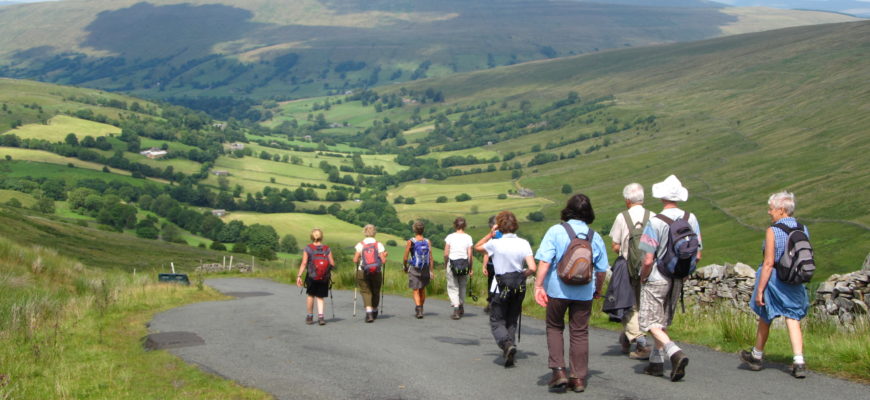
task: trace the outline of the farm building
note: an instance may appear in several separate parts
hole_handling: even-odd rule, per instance
[[[245,146],[243,143],[239,143],[237,142],[235,143],[231,143],[230,145],[230,149],[233,150],[242,150],[246,147]]]
[[[165,150],[153,147],[151,148],[140,152],[140,154],[145,156],[151,159],[155,159],[160,158],[164,156],[169,153]]]
[[[216,176],[228,176],[230,175],[228,171],[224,170],[212,170],[212,173]]]
[[[222,217],[226,215],[227,213],[227,211],[223,209],[215,209],[211,211],[211,212],[213,216]]]

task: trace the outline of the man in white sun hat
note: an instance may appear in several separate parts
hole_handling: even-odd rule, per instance
[[[669,358],[672,364],[670,379],[676,382],[684,377],[688,359],[684,353],[668,336],[667,329],[671,322],[681,295],[683,281],[694,269],[701,256],[701,233],[697,219],[694,214],[681,210],[676,203],[688,201],[688,191],[675,175],[671,175],[662,182],[652,185],[652,197],[660,199],[663,204],[663,211],[650,219],[644,228],[639,247],[642,252],[646,253],[640,275],[641,288],[639,324],[642,331],[650,333],[656,342],[649,359],[649,364],[643,372],[655,376],[663,376],[665,354]]]

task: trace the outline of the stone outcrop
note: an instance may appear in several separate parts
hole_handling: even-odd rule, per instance
[[[836,319],[843,325],[852,325],[857,318],[867,318],[870,307],[870,270],[866,266],[865,261],[865,268],[859,271],[841,275],[836,274],[831,276],[824,282],[818,288],[814,305],[815,311],[818,315]]]

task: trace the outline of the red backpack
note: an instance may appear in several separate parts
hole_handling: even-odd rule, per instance
[[[363,270],[367,274],[379,272],[382,266],[382,261],[378,251],[378,242],[366,243],[361,242],[362,246],[361,256],[362,255],[360,264]]]
[[[309,278],[315,281],[323,281],[329,279],[330,271],[331,266],[329,262],[329,258],[330,250],[328,246],[324,245],[315,246],[314,244],[310,244],[304,249],[308,256],[307,274]]]

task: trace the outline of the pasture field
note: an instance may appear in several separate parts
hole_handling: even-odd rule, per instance
[[[86,136],[98,137],[112,135],[121,133],[121,129],[112,125],[81,119],[65,115],[56,115],[49,120],[47,124],[27,124],[7,132],[9,134],[14,134],[21,138],[26,138],[46,140],[50,142],[62,142],[69,133],[74,133],[80,142]]]
[[[17,199],[21,203],[23,207],[30,207],[38,201],[34,197],[29,194],[17,191],[4,189],[0,189],[0,204],[5,204],[12,199]]]
[[[296,146],[318,149],[321,144],[307,141],[297,140],[292,140],[279,136],[262,136],[249,133],[245,135],[251,140],[257,140],[274,141]],[[324,145],[328,151],[343,152],[349,153],[352,152],[365,152],[368,150],[341,143],[333,145]],[[245,145],[254,145],[253,143]]]
[[[327,181],[327,176],[320,168],[265,160],[253,157],[246,157],[239,159],[222,156],[217,159],[213,169],[228,171],[231,175],[227,178],[231,187],[237,184],[241,185],[246,192],[262,191],[265,186],[282,189],[295,190],[303,183],[318,184],[326,184],[328,188],[332,183]],[[218,178],[211,173],[204,182],[218,187]],[[315,189],[319,195],[325,195],[326,191]],[[272,178],[276,179],[274,183],[270,182]]]
[[[45,151],[40,150],[0,147],[0,156],[11,156],[13,161],[24,161],[45,164],[55,164],[60,167],[68,168],[68,164],[72,164],[75,168],[69,169],[83,169],[95,171],[102,171],[103,165],[97,163],[79,160],[78,158],[66,157]],[[129,171],[114,169],[110,168],[110,171],[115,174],[130,176]]]
[[[175,172],[181,172],[189,175],[199,172],[202,164],[197,162],[182,158],[168,159],[152,159],[137,153],[125,152],[123,157],[129,160],[135,162],[150,166],[150,167],[164,169],[169,166],[172,166]]]
[[[177,151],[181,151],[186,152],[195,149],[200,150],[196,147],[179,142],[175,141],[170,141],[154,139],[146,137],[140,137],[140,148],[144,150],[152,147],[161,148],[162,144],[167,144],[169,147],[169,152]],[[119,140],[118,144],[122,145],[126,144]]]

